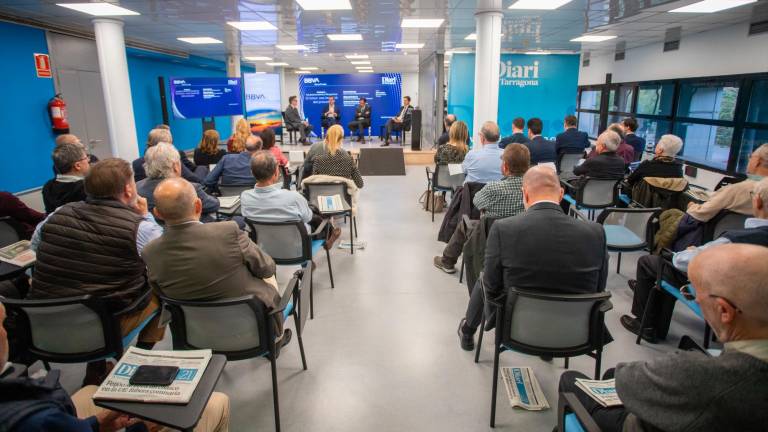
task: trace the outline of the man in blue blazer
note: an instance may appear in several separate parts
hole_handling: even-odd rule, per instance
[[[644,138],[637,136],[635,133],[638,127],[638,123],[636,119],[629,116],[622,121],[622,127],[625,132],[625,136],[624,141],[634,149],[634,158],[636,161],[641,159],[646,146],[646,142]]]
[[[536,165],[540,163],[547,163],[549,162],[556,163],[557,159],[556,146],[555,142],[548,140],[541,136],[543,128],[542,120],[538,118],[530,118],[527,124],[528,128],[529,143],[525,144],[529,149],[531,154],[531,165]]]
[[[590,147],[590,142],[587,133],[577,130],[578,122],[577,116],[569,115],[564,118],[564,131],[556,136],[556,150],[558,155],[565,154],[574,154],[583,153],[585,149]]]

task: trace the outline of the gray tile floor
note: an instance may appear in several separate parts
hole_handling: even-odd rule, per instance
[[[455,330],[469,300],[466,286],[458,283],[458,275],[447,275],[432,267],[432,257],[441,252],[443,244],[436,241],[441,216],[433,223],[416,201],[425,188],[424,166],[409,166],[405,177],[367,177],[361,196],[358,224],[360,239],[368,243],[366,248],[350,255],[348,250],[333,250],[332,257],[336,288],[331,290],[324,256],[318,256],[315,277],[315,319],[308,322],[304,338],[309,370],[302,371],[296,341],[284,349],[277,363],[283,431],[355,432],[360,431],[486,431],[488,427],[492,364],[492,337],[485,337],[480,364],[473,363],[473,355],[460,349]],[[666,344],[635,346],[633,337],[620,326],[619,317],[630,310],[631,294],[625,282],[634,272],[637,254],[624,254],[621,276],[615,273],[615,255],[609,283],[614,308],[605,319],[616,340],[605,348],[604,369],[623,361],[650,359],[673,349],[682,334],[690,334],[700,340],[702,327],[699,320],[679,307]],[[263,360],[246,360],[228,363],[217,388],[231,397],[232,431],[274,431],[269,364]],[[557,380],[564,370],[561,359],[548,364],[535,357],[506,352],[501,358],[502,365],[532,366],[552,408],[542,412],[530,412],[510,408],[500,384],[496,431],[550,431],[556,422]],[[65,385],[72,390],[82,378],[82,367],[65,367]],[[590,357],[572,359],[570,368],[590,374],[594,364]],[[157,349],[170,349],[170,333]]]

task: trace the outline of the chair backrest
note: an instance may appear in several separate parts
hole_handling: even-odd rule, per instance
[[[502,320],[502,331],[497,334],[502,344],[524,353],[533,354],[577,355],[593,351],[602,347],[604,331],[603,316],[611,294],[607,292],[584,294],[555,294],[527,291],[511,288],[508,293]]]
[[[623,246],[645,247],[652,244],[655,232],[654,227],[657,220],[662,211],[662,208],[609,208],[600,215],[597,222],[602,224],[606,227],[613,226],[620,226],[625,228],[631,232],[637,238],[633,240],[625,239],[621,241]]]
[[[263,222],[246,219],[246,223],[250,229],[250,238],[255,243],[265,252],[272,257],[276,264],[283,265],[301,263],[311,259],[311,240],[307,232],[305,224],[300,221],[272,222]]]
[[[342,197],[342,199],[346,201],[346,205],[351,207],[351,196],[347,190],[347,184],[339,182],[337,183],[307,183],[304,185],[309,203],[318,206],[317,196],[327,196],[338,195]]]
[[[707,223],[707,228],[705,229],[704,238],[705,241],[710,241],[718,238],[725,232],[729,230],[735,230],[744,229],[744,222],[751,216],[724,210],[719,213],[714,219]]]
[[[7,217],[2,217],[4,218],[0,218],[0,247],[4,247],[19,241],[21,240],[21,235],[20,228],[17,223],[13,220]]]
[[[16,333],[32,357],[42,360],[59,363],[76,363],[90,361],[106,357],[118,356],[122,354],[122,340],[116,319],[110,314],[105,306],[99,299],[87,295],[85,296],[46,300],[29,300],[3,299],[3,303],[9,312],[18,318]]]
[[[560,154],[557,166],[558,166],[558,173],[572,173],[574,168],[583,157],[583,152],[581,153],[562,153]]]
[[[579,190],[579,196],[577,201],[580,205],[591,208],[604,208],[614,205],[616,198],[616,187],[620,180],[614,179],[603,179],[585,178],[581,188]]]
[[[310,298],[313,274],[311,261],[304,266],[304,270],[297,271],[297,273],[301,272],[302,273],[295,276],[300,276],[299,299],[297,307],[299,318],[298,334],[300,337],[303,333],[307,319],[310,316],[311,302]]]
[[[242,192],[252,189],[255,185],[219,185],[218,189],[221,195],[226,197],[231,196],[240,196]]]
[[[450,175],[448,165],[444,164],[440,164],[435,166],[434,181],[434,188],[443,188],[454,189],[460,186],[464,183],[465,173]]]
[[[257,357],[271,351],[274,339],[274,331],[264,305],[253,295],[238,298],[216,301],[183,301],[162,297],[163,307],[171,313],[170,325],[173,338],[173,348],[182,350],[195,349],[210,349],[215,353],[225,355],[229,361]]]

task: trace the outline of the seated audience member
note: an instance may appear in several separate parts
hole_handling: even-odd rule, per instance
[[[66,204],[50,214],[36,229],[31,240],[32,248],[37,254],[28,299],[54,299],[88,294],[105,300],[110,311],[117,312],[127,307],[148,291],[145,266],[140,256],[141,251],[148,242],[161,235],[162,229],[148,210],[146,200],[138,195],[130,164],[120,159],[110,158],[99,162],[92,167],[84,179],[87,200]],[[119,317],[122,335],[127,334],[159,309],[157,298],[152,298],[135,311]],[[164,327],[158,327],[159,315],[144,327],[139,336],[138,347],[149,348],[164,337]],[[106,362],[89,363],[85,383],[98,383],[106,373]]]
[[[44,220],[45,215],[29,207],[13,194],[8,192],[0,192],[0,217],[8,217],[20,225],[24,229],[23,238],[29,239],[34,231],[37,224]]]
[[[245,150],[245,143],[248,137],[252,135],[252,133],[247,121],[245,118],[241,118],[236,122],[235,130],[231,137],[227,141],[227,153],[232,154],[237,154]]]
[[[498,146],[498,142],[500,135],[498,125],[490,120],[482,124],[480,132],[480,144],[467,153],[462,164],[463,171],[465,174],[465,183],[473,182],[480,183],[488,183],[499,180],[503,177],[499,161],[504,151]]]
[[[68,432],[101,431],[117,431],[142,421],[118,412],[96,407],[93,401],[93,396],[97,390],[97,386],[87,386],[77,391],[70,397],[57,380],[50,379],[53,375],[49,373],[48,378],[30,378],[26,376],[0,379],[0,414],[0,430],[22,432],[45,431]],[[226,394],[215,392],[210,397],[195,432],[227,432],[229,425],[229,400]],[[9,356],[9,346],[8,335],[3,326],[6,315],[4,306],[0,302],[0,370],[4,370]],[[145,425],[151,428],[155,425]]]
[[[654,150],[655,155],[653,159],[641,162],[638,166],[627,178],[627,183],[631,188],[644,179],[649,177],[654,178],[683,178],[683,168],[681,163],[675,159],[684,144],[678,136],[667,134],[661,137]]]
[[[558,204],[564,195],[556,172],[545,165],[529,168],[523,178],[522,192],[525,212],[515,216],[496,221],[492,226],[487,238],[483,282],[489,298],[496,298],[505,293],[507,288],[534,289],[567,294],[600,292],[604,290],[607,277],[608,256],[604,231],[599,224],[577,220],[566,215]],[[472,292],[465,318],[461,320],[458,331],[462,349],[470,351],[474,346],[474,334],[480,324],[483,312],[482,288],[478,280]],[[493,324],[495,318],[487,320]]]
[[[457,118],[454,114],[447,114],[444,119],[444,131],[438,139],[438,148],[443,145],[448,143],[450,139],[449,133],[452,125],[456,122]]]
[[[482,212],[483,216],[495,219],[499,219],[514,216],[524,211],[522,191],[523,176],[529,167],[530,153],[527,147],[521,144],[514,143],[509,145],[504,149],[501,167],[504,177],[500,180],[487,183],[473,198],[473,204]],[[447,273],[456,273],[455,265],[462,252],[464,244],[469,236],[469,227],[460,221],[443,252],[443,255],[434,257],[433,262],[436,267]]]
[[[147,178],[137,183],[137,191],[139,195],[145,198],[150,212],[155,208],[155,203],[153,193],[160,182],[168,178],[180,177],[181,169],[181,163],[178,155],[178,151],[170,144],[164,143],[160,143],[146,150],[144,158]],[[219,200],[205,192],[203,186],[197,183],[192,183],[198,197],[201,201],[203,205],[202,212],[204,220],[210,221],[214,219],[213,215],[219,208]]]
[[[624,160],[616,154],[616,152],[621,142],[621,138],[615,131],[607,130],[598,137],[595,150],[596,156],[587,159],[581,164],[573,168],[573,173],[577,176],[586,176],[591,178],[608,179],[619,179],[623,177],[626,169]]]
[[[555,142],[548,140],[541,136],[543,125],[542,121],[538,118],[531,118],[528,122],[528,133],[530,140],[527,145],[531,154],[531,164],[536,165],[540,163],[555,163],[557,160],[557,154],[555,148]]]
[[[226,153],[224,150],[219,148],[220,135],[217,130],[211,129],[204,132],[203,136],[198,146],[194,152],[194,164],[205,167],[217,164]]]
[[[280,148],[276,143],[276,139],[274,130],[270,128],[267,128],[262,131],[260,135],[262,142],[262,150],[270,151],[275,158],[278,162],[280,166],[284,167],[288,165],[288,160],[285,156]]]
[[[635,133],[638,127],[638,123],[636,119],[631,117],[628,117],[623,120],[621,124],[623,128],[625,136],[625,142],[633,148],[633,151],[636,161],[641,159],[646,147],[645,139],[636,135]]]
[[[302,169],[302,179],[311,176],[313,168],[314,162],[315,157],[325,152],[325,147],[328,140],[327,134],[323,141],[318,141],[313,143],[310,147],[305,156]]]
[[[279,304],[280,297],[274,277],[276,266],[272,258],[261,250],[235,222],[199,223],[202,205],[192,185],[182,179],[174,178],[163,181],[155,190],[156,213],[166,221],[166,229],[163,235],[146,246],[141,254],[147,264],[149,284],[159,293],[172,299],[197,301],[230,299],[253,294],[270,310]],[[278,334],[282,333],[282,314],[274,319]]]
[[[468,132],[467,125],[461,121],[455,121],[452,125],[449,131],[449,141],[437,149],[434,158],[435,163],[439,165],[454,164],[458,164],[462,163],[468,151],[469,151],[466,143],[468,139]]]
[[[255,180],[252,175],[250,168],[250,159],[252,154],[262,149],[262,141],[259,136],[251,135],[246,140],[246,147],[244,151],[236,154],[228,154],[224,156],[212,171],[208,174],[203,183],[209,191],[215,189],[219,183],[223,185],[251,185],[255,184]]]
[[[615,153],[624,160],[625,166],[627,166],[634,161],[634,151],[631,146],[624,141],[625,135],[624,130],[621,124],[617,123],[612,123],[614,124],[609,125],[607,129],[616,133],[620,137],[621,141]],[[589,159],[599,155],[595,148],[588,154],[587,159]]]
[[[525,120],[520,117],[513,119],[512,128],[512,135],[504,138],[499,142],[499,147],[503,149],[510,144],[516,143],[528,145],[530,141],[528,137],[524,132],[525,124]]]
[[[55,147],[52,156],[56,170],[60,173],[54,178],[45,183],[42,190],[42,195],[46,213],[51,213],[61,206],[70,202],[83,201],[86,197],[83,180],[90,168],[90,160],[84,148],[81,144],[64,143]]]
[[[61,134],[63,135],[58,135],[55,141],[55,147],[59,146],[66,143],[71,144],[78,145],[82,146],[85,152],[88,153],[88,149],[82,143],[78,137],[72,134]],[[94,164],[100,160],[94,154],[89,154],[89,160],[90,164]],[[55,175],[60,174],[55,165],[55,163],[53,169]]]
[[[591,146],[587,133],[578,130],[578,118],[573,115],[567,115],[564,120],[564,131],[556,136],[556,152],[558,155],[565,154],[582,154]]]
[[[321,175],[341,177],[352,180],[358,188],[362,188],[365,183],[359,171],[350,154],[342,148],[342,142],[344,134],[343,128],[339,125],[334,125],[326,132],[325,147],[325,152],[315,157],[313,161],[313,170],[312,175]]]
[[[201,167],[196,167],[187,157],[184,151],[178,150],[180,159],[182,163],[182,177],[192,182],[200,183],[205,176],[205,174]],[[146,144],[147,149],[162,142],[173,144],[173,138],[170,129],[167,125],[159,125],[149,132]],[[146,176],[144,165],[144,158],[142,157],[132,161],[132,166],[134,174],[134,178],[136,182],[143,180]]]
[[[764,431],[768,418],[765,402],[768,398],[768,294],[765,283],[768,278],[768,248],[752,245],[722,245],[707,250],[693,260],[690,269],[691,280],[696,289],[696,302],[700,305],[704,318],[725,348],[718,357],[695,351],[677,351],[645,361],[620,363],[605,375],[615,378],[616,391],[624,406],[604,408],[576,386],[576,378],[592,379],[576,371],[566,371],[560,378],[560,392],[574,393],[603,432],[640,431]]]
[[[640,321],[646,312],[646,328],[642,337],[651,342],[666,338],[670,325],[676,298],[664,291],[658,292],[648,310],[645,312],[650,292],[654,288],[660,270],[663,280],[676,287],[682,286],[687,280],[688,265],[692,258],[702,251],[718,245],[733,243],[747,243],[768,247],[768,178],[754,184],[752,203],[754,218],[750,218],[745,221],[744,229],[727,231],[717,239],[698,247],[691,247],[674,255],[673,262],[674,268],[665,263],[662,257],[655,255],[647,255],[640,258],[637,265],[636,280],[630,280],[629,284],[633,291],[632,315],[621,316],[621,322],[624,327],[635,334],[639,333]]]

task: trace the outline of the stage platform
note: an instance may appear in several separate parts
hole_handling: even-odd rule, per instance
[[[424,149],[417,151],[412,150],[410,146],[401,146],[396,142],[392,142],[389,147],[379,147],[382,143],[377,137],[364,143],[360,143],[346,139],[344,140],[343,147],[345,150],[350,151],[353,155],[358,156],[362,148],[378,149],[381,148],[402,148],[405,162],[405,165],[430,165],[434,164],[434,156],[437,150],[431,149]],[[285,152],[301,150],[306,152],[310,146],[306,146],[293,144],[279,144],[284,153]],[[317,142],[321,138],[313,138],[312,141]]]

